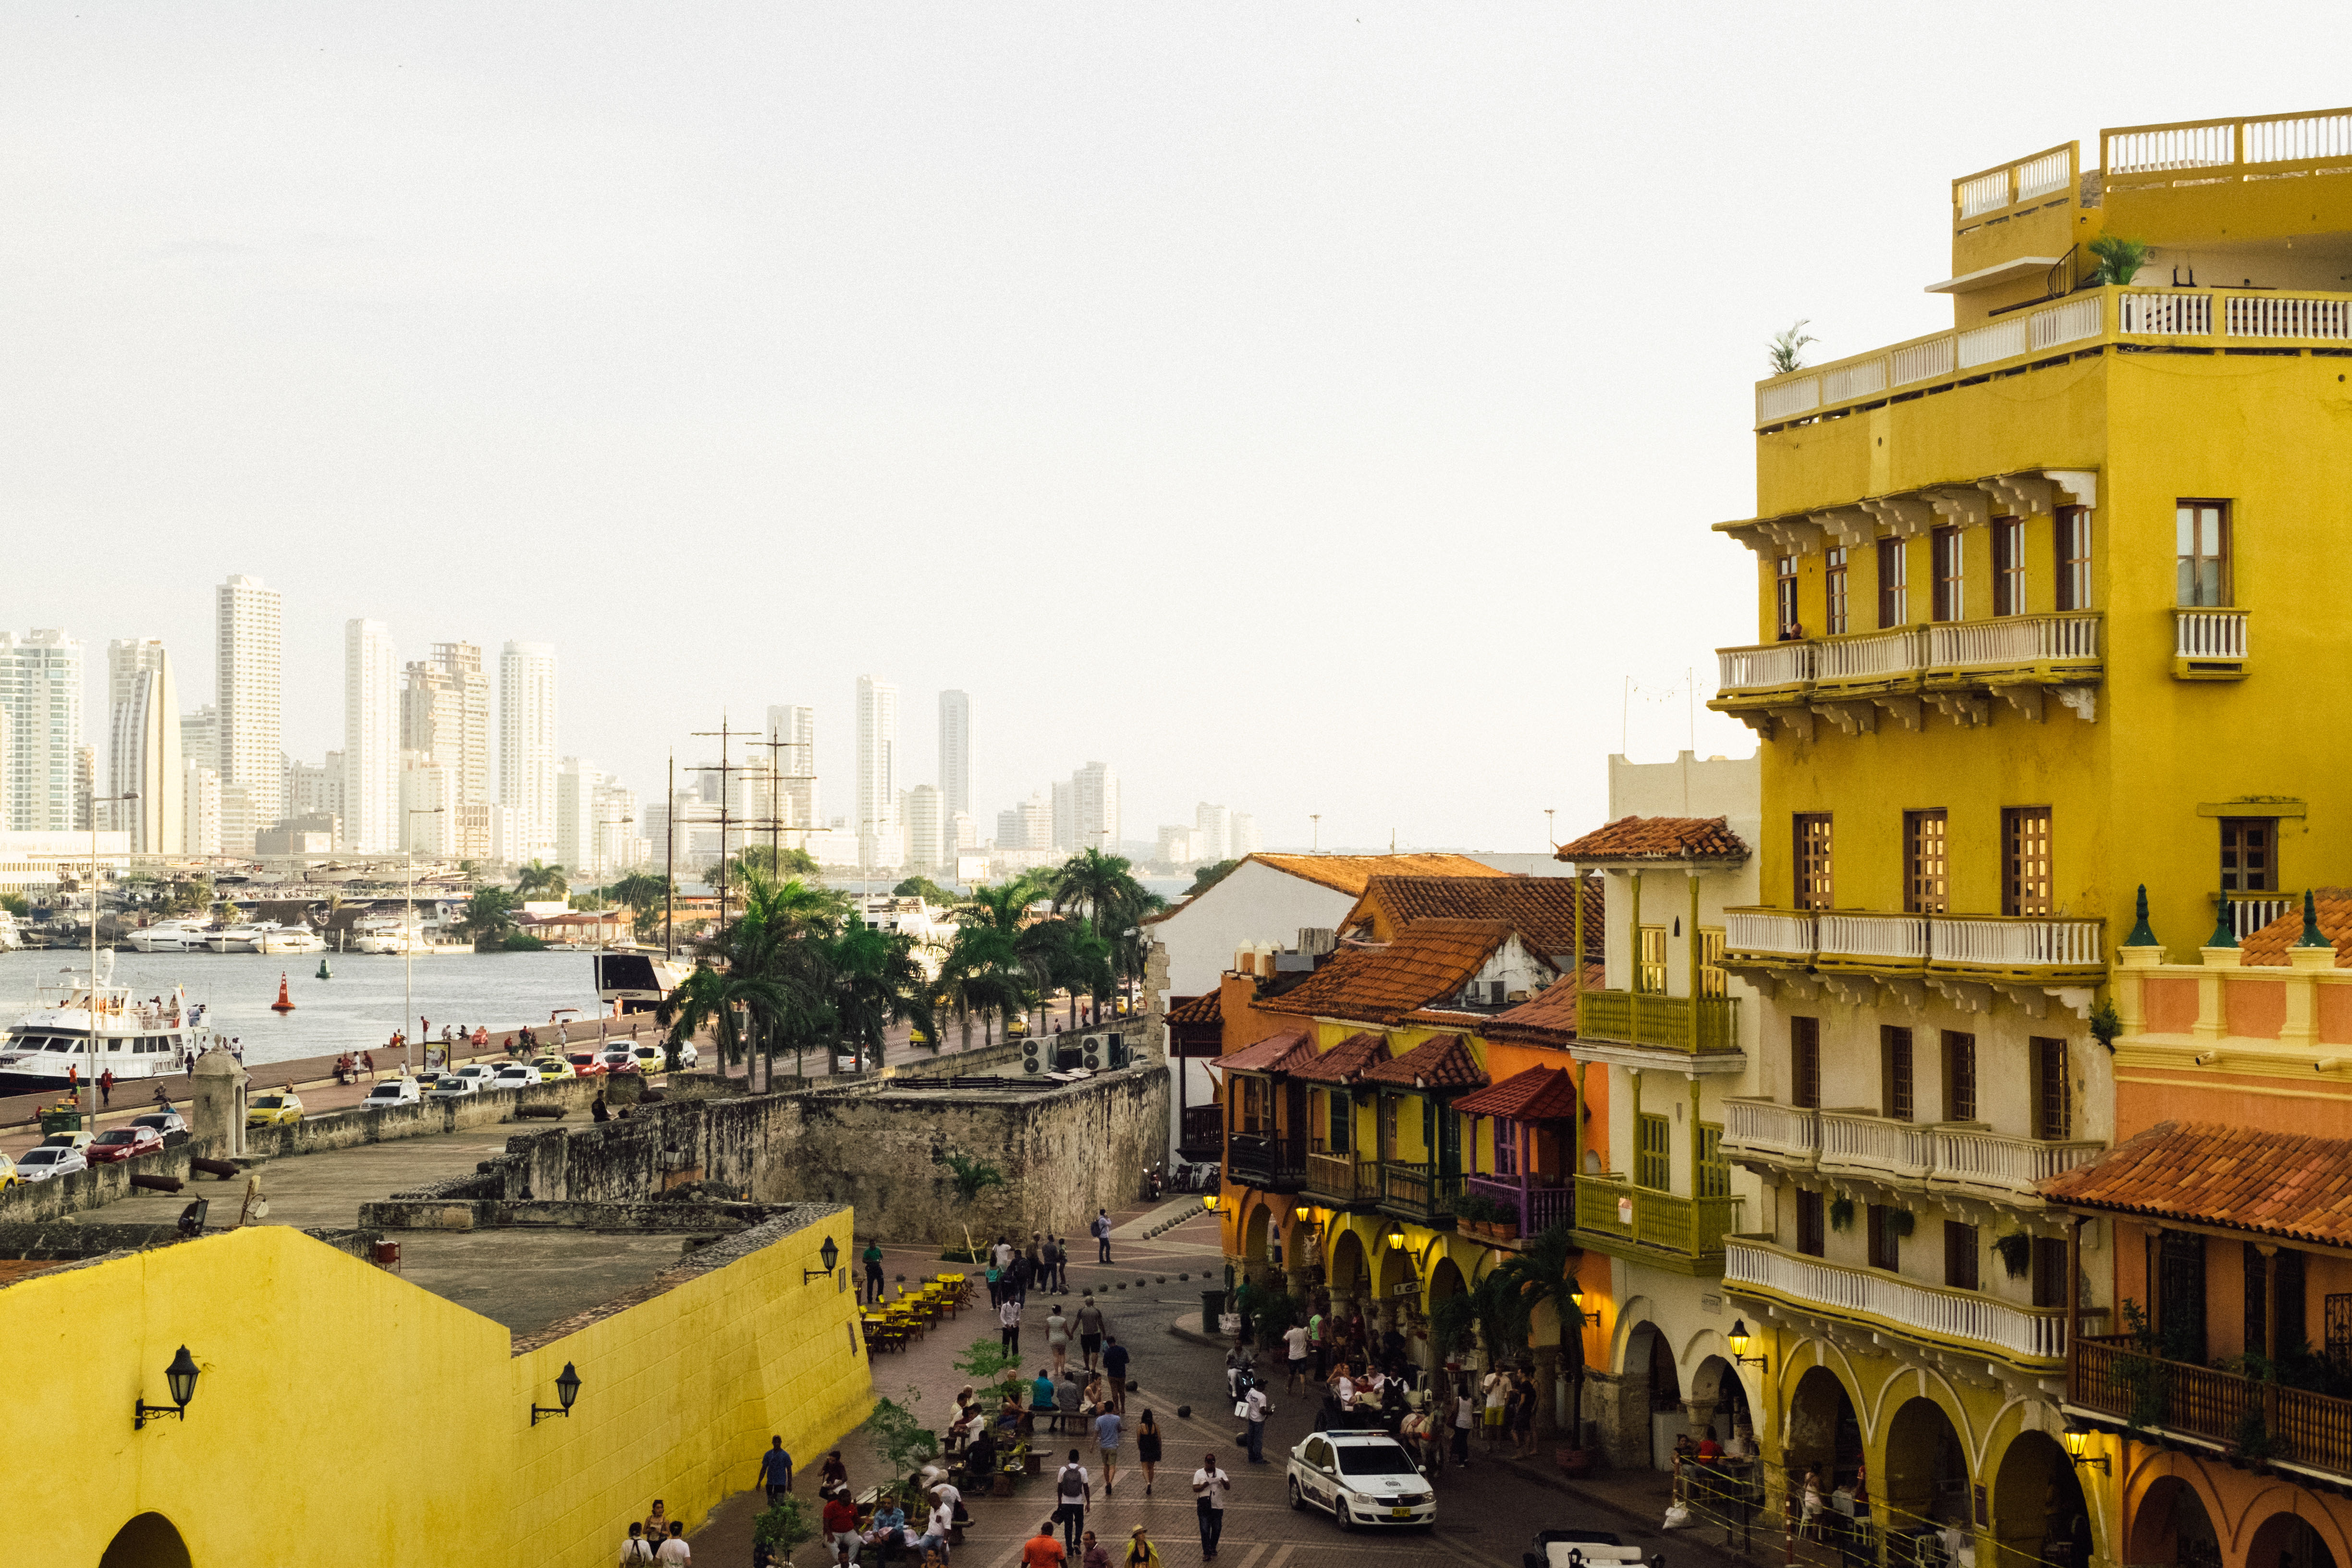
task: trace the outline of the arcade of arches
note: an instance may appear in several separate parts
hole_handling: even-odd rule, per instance
[[[2125,1561],[2143,1568],[2342,1568],[2352,1562],[2352,1502],[2292,1484],[2289,1479],[2126,1441],[2116,1444],[2127,1524]]]

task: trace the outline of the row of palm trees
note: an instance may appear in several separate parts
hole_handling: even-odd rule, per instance
[[[762,1062],[771,1083],[777,1056],[790,1053],[798,1068],[807,1052],[828,1051],[853,1058],[859,1068],[880,1064],[887,1028],[909,1022],[936,1045],[951,1020],[968,1049],[977,1024],[991,1045],[1011,1018],[1042,1012],[1053,992],[1066,989],[1075,1027],[1081,993],[1106,1004],[1126,980],[1141,977],[1145,948],[1139,921],[1162,902],[1138,884],[1125,858],[1087,849],[1050,871],[979,889],[955,909],[954,936],[926,954],[912,935],[868,927],[847,895],[793,877],[778,879],[758,866],[738,866],[730,879],[742,905],[721,928],[695,943],[703,961],[660,1007],[674,1060],[677,1045],[707,1031],[725,1063]],[[936,980],[927,974],[926,955],[939,960]]]

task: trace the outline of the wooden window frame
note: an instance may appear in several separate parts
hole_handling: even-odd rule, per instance
[[[1890,1215],[1895,1211],[1885,1205],[1872,1204],[1867,1205],[1866,1228],[1866,1257],[1869,1267],[1899,1274],[1901,1266],[1900,1234],[1890,1222]]]
[[[1491,1131],[1492,1167],[1494,1173],[1499,1176],[1515,1176],[1520,1173],[1521,1153],[1519,1143],[1519,1123],[1512,1118],[1494,1118]]]
[[[2070,1051],[2063,1037],[2031,1037],[2027,1044],[2031,1054],[2032,1107],[2036,1140],[2052,1142],[2071,1141],[2074,1125]]]
[[[1992,560],[1992,613],[1995,617],[2010,617],[2026,614],[2029,600],[2024,519],[2012,518],[1994,521],[1991,525]]]
[[[2062,1309],[2067,1306],[2065,1286],[2068,1265],[2067,1244],[2063,1238],[2034,1237],[2032,1244],[2030,1270],[2033,1306],[2042,1309]]]
[[[2274,817],[2220,817],[2220,888],[2224,891],[2272,892],[2278,890],[2278,819]]]
[[[1827,548],[1823,551],[1825,603],[1824,629],[1826,635],[1843,635],[1851,630],[1849,550],[1842,545]]]
[[[1824,1201],[1821,1193],[1800,1188],[1796,1191],[1794,1202],[1794,1250],[1801,1255],[1818,1258],[1825,1256]]]
[[[1667,994],[1668,959],[1668,934],[1666,925],[1636,926],[1633,974],[1634,989],[1638,994],[1664,996]]]
[[[1945,807],[1905,811],[1903,817],[1905,906],[1906,913],[1942,914],[1949,912],[1949,858],[1948,812]]]
[[[1634,1127],[1635,1152],[1634,1185],[1649,1191],[1671,1193],[1673,1174],[1672,1122],[1668,1117],[1650,1112],[1638,1112]]]
[[[1728,972],[1723,962],[1727,951],[1727,936],[1724,927],[1700,927],[1699,931],[1700,943],[1700,963],[1696,994],[1702,997],[1721,998],[1727,996]]]
[[[1817,910],[1832,908],[1834,892],[1834,844],[1833,814],[1823,812],[1792,813],[1792,841],[1794,848],[1792,900],[1795,909]]]
[[[2053,533],[2056,574],[2055,608],[2061,612],[2083,612],[2094,608],[2092,575],[2094,539],[2094,521],[2091,509],[2079,506],[2055,508]]]
[[[1776,559],[1774,586],[1775,639],[1785,641],[1802,637],[1799,598],[1798,558],[1793,554],[1782,554]]]
[[[2047,917],[2054,913],[2054,847],[2053,813],[2048,805],[2002,807],[2001,816],[2001,858],[2002,914],[2011,917]]]
[[[1909,624],[1906,541],[1895,537],[1876,541],[1878,625],[1880,629],[1891,629]]]
[[[1723,1129],[1721,1123],[1696,1122],[1696,1191],[1694,1195],[1699,1198],[1725,1198],[1730,1195],[1729,1163],[1722,1152],[1721,1142]]]
[[[2176,605],[2189,608],[2229,607],[2234,604],[2234,523],[2231,503],[2222,499],[2186,498],[2176,501]],[[2205,563],[2210,563],[2210,581]]]
[[[1978,1121],[1977,1037],[1971,1033],[1944,1029],[1941,1034],[1944,1097],[1941,1120],[1949,1122],[1972,1122]]]
[[[1790,1104],[1796,1108],[1819,1109],[1821,1102],[1821,1077],[1819,1018],[1792,1015],[1790,1019]]]
[[[1935,529],[1930,531],[1931,594],[1931,618],[1937,623],[1958,622],[1966,619],[1965,559],[1964,531],[1956,526]]]
[[[1913,1030],[1906,1026],[1882,1025],[1880,1033],[1881,1113],[1887,1120],[1907,1123],[1915,1121],[1916,1110]]]
[[[1978,1226],[1946,1220],[1944,1224],[1945,1259],[1944,1264],[1944,1282],[1948,1288],[1975,1291],[1981,1289],[1981,1240]]]

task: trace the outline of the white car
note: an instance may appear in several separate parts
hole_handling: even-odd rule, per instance
[[[160,1135],[166,1136],[175,1132],[184,1133],[189,1130],[184,1120],[176,1110],[159,1110],[142,1114],[132,1119],[132,1125],[150,1127]]]
[[[539,1069],[529,1062],[509,1062],[499,1067],[485,1087],[504,1089],[535,1087],[542,1081]]]
[[[361,1103],[362,1110],[381,1110],[397,1106],[416,1104],[421,1101],[422,1093],[417,1080],[404,1078],[382,1081],[373,1086]]]
[[[1434,1489],[1402,1446],[1383,1429],[1370,1429],[1314,1432],[1294,1447],[1287,1467],[1287,1489],[1291,1507],[1302,1510],[1311,1505],[1329,1511],[1342,1531],[1376,1526],[1412,1527],[1434,1525]]]
[[[498,1070],[490,1064],[478,1062],[463,1065],[444,1077],[453,1077],[475,1081],[478,1087],[488,1087]]]
[[[437,1079],[428,1092],[428,1098],[436,1100],[447,1100],[478,1096],[485,1085],[485,1078],[457,1075],[453,1074]]]
[[[87,1159],[79,1148],[62,1145],[44,1144],[16,1157],[16,1172],[21,1180],[29,1183],[82,1172],[89,1168]]]

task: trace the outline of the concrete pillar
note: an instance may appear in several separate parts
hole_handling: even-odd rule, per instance
[[[194,1097],[187,1114],[194,1156],[224,1160],[242,1152],[244,1118],[244,1071],[227,1049],[216,1047],[201,1055],[193,1072]]]

